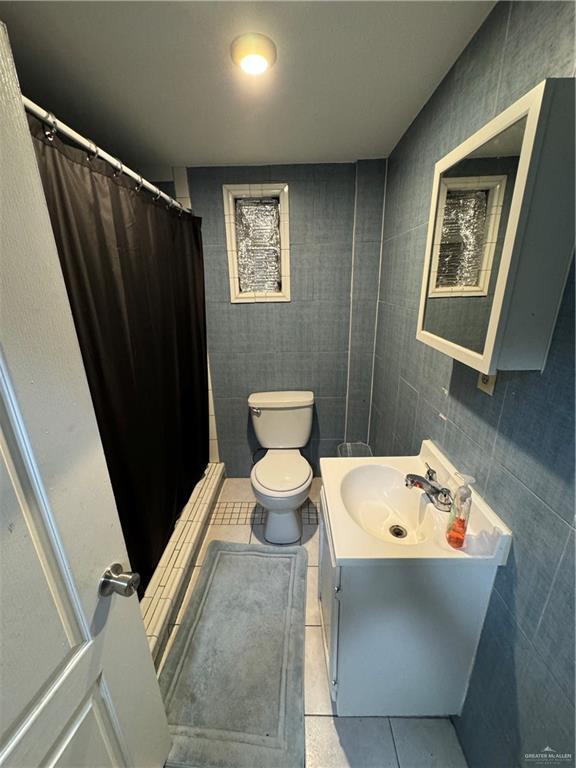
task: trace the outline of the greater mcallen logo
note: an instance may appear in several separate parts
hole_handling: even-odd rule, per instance
[[[524,755],[525,760],[537,764],[550,764],[559,763],[563,761],[572,761],[572,753],[560,753],[549,746],[547,746],[538,753],[528,753]]]

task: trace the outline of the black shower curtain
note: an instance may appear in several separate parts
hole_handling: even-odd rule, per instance
[[[55,136],[51,142],[45,135],[43,123],[30,116],[29,123],[100,433],[132,568],[142,575],[141,591],[145,588],[171,534],[176,519],[208,462],[208,394],[203,267],[200,220],[153,201],[149,192],[136,192],[134,182],[126,176],[114,176],[114,168]]]

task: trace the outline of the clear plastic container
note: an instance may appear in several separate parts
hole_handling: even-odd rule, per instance
[[[475,478],[471,476],[457,473],[463,480],[463,484],[459,486],[455,493],[447,528],[446,537],[449,544],[454,548],[460,548],[464,545],[466,533],[470,515],[472,499],[472,492],[470,486],[475,482]]]
[[[343,442],[337,446],[337,453],[338,457],[368,457],[373,455],[370,447],[368,444],[361,442]]]

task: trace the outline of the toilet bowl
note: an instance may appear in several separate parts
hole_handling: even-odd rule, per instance
[[[250,475],[254,495],[266,512],[264,536],[267,542],[278,544],[294,543],[301,538],[301,522],[297,511],[307,497],[313,476],[312,468],[298,450],[308,442],[311,433],[314,396],[310,391],[253,392],[247,400],[255,433],[262,447],[268,449],[264,457],[255,464]]]
[[[301,524],[298,509],[307,498],[313,475],[311,467],[297,449],[272,449],[253,467],[250,477],[254,494],[257,500],[267,512],[263,537],[270,543],[284,544],[293,543],[301,538]]]

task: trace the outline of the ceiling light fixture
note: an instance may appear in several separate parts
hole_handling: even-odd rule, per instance
[[[253,33],[238,36],[231,44],[231,55],[234,62],[241,67],[244,72],[251,75],[261,75],[270,67],[275,63],[277,55],[276,47],[273,41],[269,38],[261,34]]]

